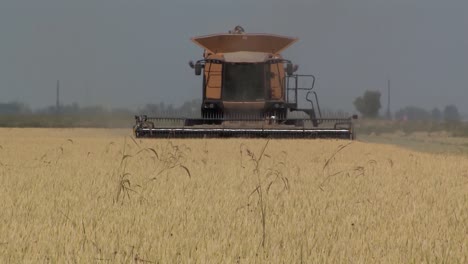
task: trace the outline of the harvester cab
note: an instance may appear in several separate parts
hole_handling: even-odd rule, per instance
[[[195,62],[189,62],[189,66],[194,70],[195,75],[202,77],[202,103],[199,117],[155,117],[137,116],[134,129],[136,137],[263,137],[286,138],[337,138],[354,139],[352,118],[322,118],[317,94],[314,90],[315,76],[297,74],[298,66],[283,58],[281,53],[299,39],[271,34],[247,34],[242,27],[238,26],[233,30],[226,33],[191,38],[193,42],[204,49],[203,58]]]

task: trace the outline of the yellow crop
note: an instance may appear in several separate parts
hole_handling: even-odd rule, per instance
[[[463,156],[437,155],[410,151],[393,146],[334,140],[280,140],[208,139],[190,140],[132,139],[128,130],[70,129],[0,129],[0,263],[468,263],[468,158]]]

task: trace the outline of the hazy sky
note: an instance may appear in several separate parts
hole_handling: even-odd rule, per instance
[[[385,93],[381,99],[385,110],[386,105],[386,79],[392,79],[392,111],[411,104],[429,109],[435,106],[442,108],[447,104],[456,104],[462,112],[468,113],[468,0],[298,0],[278,1],[166,0],[0,0],[0,102],[21,101],[37,108],[55,103],[55,81],[60,78],[63,103],[77,102],[81,105],[100,104],[104,106],[138,107],[146,103],[156,103],[163,101],[177,105],[188,99],[201,98],[201,78],[194,75],[186,62],[202,58],[202,50],[189,41],[192,36],[224,32],[239,24],[249,32],[284,34],[301,38],[283,55],[300,65],[300,73],[313,73],[318,77],[317,90],[323,107],[353,111],[352,101],[367,89],[380,90]]]

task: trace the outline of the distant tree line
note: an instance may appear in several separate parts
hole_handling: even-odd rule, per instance
[[[128,128],[133,126],[134,122],[134,116],[144,114],[150,116],[184,116],[191,117],[200,114],[201,101],[197,100],[193,100],[176,107],[171,104],[160,103],[158,104],[148,104],[136,110],[131,110],[124,108],[106,108],[102,106],[80,106],[76,103],[65,105],[61,105],[57,108],[56,106],[49,106],[33,110],[28,105],[18,102],[0,103],[0,127],[99,127],[108,128],[123,127]]]
[[[100,120],[112,120],[120,124],[129,124],[135,115],[164,116],[200,117],[201,100],[197,99],[186,102],[179,106],[176,106],[162,102],[157,104],[147,104],[135,110],[131,110],[123,108],[114,108],[110,109],[102,106],[80,106],[76,103],[65,105],[60,105],[58,110],[56,106],[49,106],[37,109],[33,109],[26,104],[19,102],[0,103],[0,126],[44,126],[52,126],[59,123],[59,126],[75,125],[77,122],[73,121],[79,119],[82,125],[88,121],[87,126],[101,126]],[[462,118],[456,106],[454,105],[447,105],[443,109],[435,108],[430,111],[416,106],[407,106],[395,112],[393,116],[393,120],[410,121],[428,121],[432,123],[458,123]],[[381,118],[378,111],[382,108],[380,101],[381,95],[379,91],[366,91],[363,95],[358,97],[354,100],[354,104],[357,110],[363,118],[376,119]],[[350,116],[347,114],[330,110],[330,115],[326,110],[322,111],[325,116],[336,117]],[[93,124],[90,120],[97,120]],[[18,119],[17,116],[23,116]],[[68,120],[66,123],[62,120]]]
[[[446,105],[443,111],[436,107],[429,111],[416,106],[408,106],[395,112],[394,118],[398,120],[409,121],[426,121],[445,122],[452,123],[461,121],[461,116],[456,105]],[[357,111],[365,118],[379,118],[379,111],[381,107],[380,99],[382,94],[378,91],[371,91],[367,90],[362,96],[357,97],[354,101],[354,105]]]
[[[7,103],[0,103],[0,114],[6,115],[23,114],[31,114],[32,112],[30,108],[26,104],[18,102],[11,102]]]
[[[410,120],[417,121],[415,120],[424,121],[430,121],[443,122],[441,121],[450,122],[457,122],[461,121],[461,117],[457,107],[454,105],[446,105],[442,112],[439,108],[433,108],[430,112],[422,108],[413,106],[409,106],[399,110],[395,114],[395,118],[399,120]]]
[[[162,102],[158,104],[147,104],[143,107],[138,109],[137,112],[139,114],[149,115],[168,116],[196,116],[200,115],[202,102],[198,99],[185,102],[179,107],[175,107],[171,104],[166,104]]]
[[[19,102],[0,103],[0,115],[103,115],[116,114],[123,115],[121,114],[134,115],[138,114],[155,115],[185,115],[192,116],[200,113],[201,100],[192,100],[184,103],[180,106],[176,107],[171,104],[166,104],[162,102],[158,104],[147,104],[133,111],[125,108],[114,108],[110,109],[102,106],[80,106],[76,103],[65,105],[60,105],[58,110],[56,106],[49,106],[33,110],[26,104]]]

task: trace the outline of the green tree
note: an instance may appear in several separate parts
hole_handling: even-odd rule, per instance
[[[357,97],[354,101],[354,105],[357,110],[361,113],[363,117],[372,118],[376,118],[378,115],[379,111],[381,107],[380,99],[382,94],[378,91],[366,91],[363,96]]]
[[[437,107],[432,110],[431,115],[433,121],[440,121],[442,118],[442,113]]]
[[[455,105],[449,105],[445,107],[444,112],[444,120],[447,122],[456,122],[460,121],[460,115],[458,109]]]

